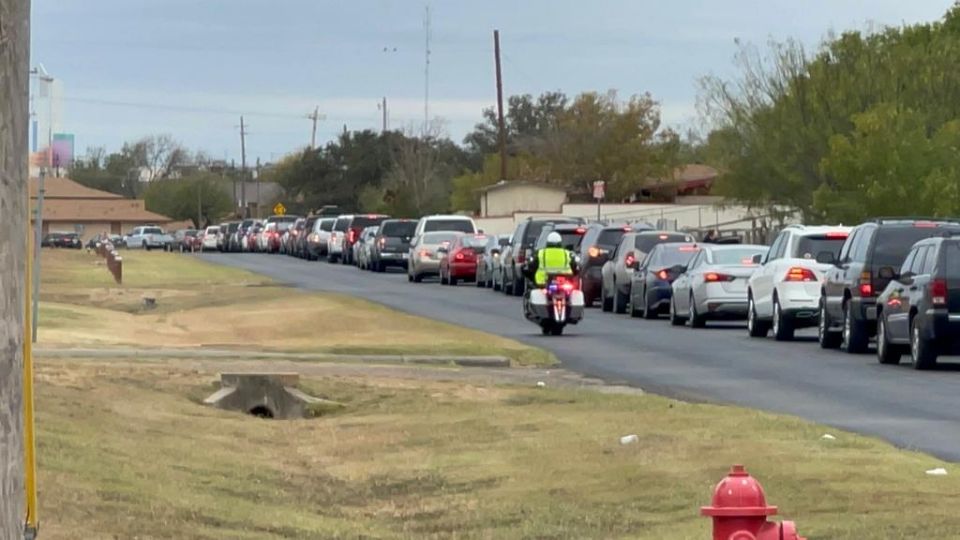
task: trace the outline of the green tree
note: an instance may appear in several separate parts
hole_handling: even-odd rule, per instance
[[[234,209],[229,185],[220,176],[206,172],[200,172],[186,177],[175,179],[160,179],[149,183],[144,195],[145,205],[148,210],[179,220],[192,220],[197,228],[204,227],[230,215]]]

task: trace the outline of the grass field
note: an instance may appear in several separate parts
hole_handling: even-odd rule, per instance
[[[117,287],[99,257],[83,252],[47,249],[43,255],[39,342],[44,347],[79,346],[100,346],[256,348],[260,350],[302,352],[504,355],[521,364],[548,364],[554,361],[550,354],[513,341],[435,321],[393,312],[379,305],[344,296],[305,292],[278,285],[263,276],[208,263],[188,255],[135,251],[124,252],[124,284]],[[143,307],[143,297],[156,298],[157,308],[147,311]]]
[[[712,487],[734,462],[743,462],[762,482],[770,499],[810,540],[960,538],[960,518],[953,503],[960,486],[957,476],[929,477],[923,471],[943,464],[924,455],[897,450],[874,440],[834,431],[837,441],[820,440],[825,428],[792,419],[736,408],[684,403],[651,396],[607,395],[589,391],[437,381],[411,377],[322,377],[302,381],[309,392],[346,403],[343,413],[311,420],[272,421],[206,408],[197,403],[212,390],[215,373],[177,364],[44,360],[40,366],[39,416],[42,519],[44,538],[251,538],[581,538],[708,539],[709,521],[698,516],[698,507],[709,502]],[[638,433],[640,443],[621,447],[619,436]]]
[[[685,403],[648,395],[626,395],[531,384],[527,369],[504,370],[496,381],[482,371],[412,368],[334,370],[335,364],[313,364],[301,387],[310,393],[346,404],[341,412],[308,420],[266,420],[204,407],[199,402],[214,389],[217,372],[237,367],[219,360],[121,361],[46,358],[37,362],[37,394],[42,538],[75,539],[476,538],[480,539],[571,538],[708,539],[710,522],[697,513],[709,501],[713,486],[734,463],[744,463],[762,482],[769,497],[809,540],[960,538],[960,517],[953,503],[960,486],[954,467],[928,456],[792,418],[733,407]],[[344,305],[376,314],[381,308],[339,297],[299,293],[250,274],[207,265],[190,258],[157,253],[128,254],[124,287],[112,286],[107,271],[83,253],[46,253],[41,344],[172,345],[187,347],[215,339],[237,347],[268,346],[279,350],[329,346],[358,346],[352,332],[375,332],[384,349],[419,346],[410,329],[427,342],[458,341],[530,355],[511,342],[395,313],[379,318],[375,331],[356,319],[343,324]],[[347,328],[320,336],[293,333],[287,340],[256,336],[248,326],[228,333],[234,324],[281,325],[278,301],[301,317]],[[158,310],[140,313],[139,300],[145,293],[158,297]],[[950,476],[928,477],[923,471],[943,466]],[[637,444],[619,445],[619,437],[635,432]],[[254,320],[232,313],[250,309]],[[821,439],[829,431],[837,440]]]

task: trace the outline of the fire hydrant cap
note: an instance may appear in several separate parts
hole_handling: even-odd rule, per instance
[[[705,516],[724,517],[740,517],[769,516],[777,513],[777,507],[767,505],[763,488],[753,477],[748,474],[742,465],[734,465],[730,473],[722,480],[716,486],[712,500],[712,506],[701,507],[701,514]]]

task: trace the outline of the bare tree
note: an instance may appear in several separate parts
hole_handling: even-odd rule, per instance
[[[389,189],[396,193],[403,193],[408,195],[411,209],[422,214],[428,207],[437,193],[437,185],[442,180],[441,175],[442,164],[436,146],[443,133],[441,124],[433,121],[421,136],[416,136],[412,130],[405,130],[404,137],[399,138],[394,150],[391,168],[386,178],[386,183]]]
[[[27,148],[29,58],[29,0],[0,0],[0,225],[0,338],[2,352],[0,356],[0,540],[23,538],[24,510],[23,382],[24,296],[26,288],[25,264],[26,260],[26,229],[29,223],[27,207]]]

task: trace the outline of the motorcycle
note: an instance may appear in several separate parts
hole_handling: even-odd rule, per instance
[[[578,285],[578,281],[575,277],[560,275],[548,276],[547,285],[543,288],[533,288],[525,302],[525,315],[527,319],[539,325],[543,335],[561,336],[567,324],[578,324],[582,319],[585,304],[583,294]]]

